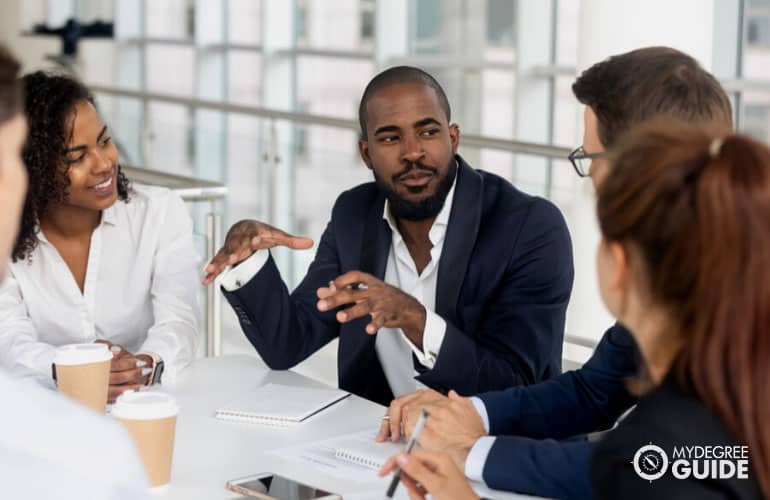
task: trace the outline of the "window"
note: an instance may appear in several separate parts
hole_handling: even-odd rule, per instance
[[[145,21],[146,36],[150,38],[181,40],[188,40],[192,39],[194,28],[194,11],[192,6],[186,0],[170,0],[163,2],[146,2]]]
[[[370,45],[374,42],[375,28],[375,2],[372,0],[361,0],[360,9],[361,7],[360,26],[360,37],[362,45]]]
[[[747,40],[748,44],[753,46],[770,47],[770,16],[753,16],[747,20]]]
[[[440,52],[442,16],[442,5],[440,0],[413,0],[414,24],[414,49],[415,53],[435,53]]]
[[[742,131],[750,135],[759,140],[765,141],[770,134],[770,105],[764,105],[758,104],[752,105],[746,104],[744,112],[743,122],[741,127]]]
[[[296,17],[295,21],[296,25],[296,37],[297,43],[302,45],[307,44],[308,34],[308,8],[304,0],[298,0],[296,6]]]
[[[228,42],[235,44],[240,44],[250,46],[257,46],[261,43],[262,13],[262,2],[254,0],[228,0],[227,7],[227,16],[228,28],[226,33]]]
[[[297,155],[306,160],[308,156],[307,137],[307,127],[300,124],[294,127],[294,150]],[[299,101],[296,106],[298,112],[303,113],[307,113],[310,108],[309,102],[303,101]],[[300,163],[301,166],[309,166],[309,163]]]
[[[515,6],[513,0],[488,0],[487,7],[487,14],[486,31],[488,44],[492,46],[509,47],[513,47],[515,43]]]

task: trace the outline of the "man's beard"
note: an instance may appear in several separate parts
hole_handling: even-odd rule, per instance
[[[454,182],[458,169],[458,163],[453,156],[447,167],[447,174],[439,182],[434,194],[418,202],[412,202],[403,198],[374,172],[374,176],[378,186],[388,199],[391,213],[394,218],[415,221],[428,219],[436,217],[443,208],[446,198]],[[405,169],[392,177],[394,183],[402,176],[416,169],[428,171],[436,175],[437,168],[419,163],[412,163]]]

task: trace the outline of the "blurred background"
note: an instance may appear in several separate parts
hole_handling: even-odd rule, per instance
[[[770,137],[770,0],[331,0],[2,0],[0,34],[28,70],[47,68],[76,74],[96,91],[98,105],[120,146],[123,164],[136,167],[141,180],[175,187],[184,193],[195,219],[201,266],[232,222],[252,217],[318,240],[328,220],[333,203],[339,192],[372,179],[357,152],[357,108],[364,86],[378,71],[398,63],[418,66],[433,74],[445,88],[462,135],[460,153],[472,166],[497,173],[522,190],[554,200],[566,217],[573,239],[576,277],[567,323],[566,367],[585,359],[596,340],[613,321],[601,304],[595,280],[594,251],[598,240],[590,182],[577,177],[565,156],[582,141],[582,111],[569,89],[579,72],[609,55],[649,45],[670,45],[693,55],[720,79],[732,98],[737,128],[767,142]],[[228,305],[223,306],[215,290],[202,290],[209,354],[253,353]],[[300,281],[315,253],[279,251],[274,254],[290,289]],[[335,342],[299,368],[336,384]]]

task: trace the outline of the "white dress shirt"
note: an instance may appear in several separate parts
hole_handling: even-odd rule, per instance
[[[434,312],[435,306],[438,269],[445,236],[451,213],[452,203],[457,177],[446,198],[442,209],[436,218],[429,232],[429,238],[433,246],[431,250],[431,259],[427,266],[419,273],[393,217],[390,212],[389,204],[386,200],[382,216],[390,226],[392,233],[391,244],[388,255],[384,279],[386,283],[398,288],[418,300],[426,308],[426,322],[423,334],[423,346],[422,351],[408,339],[400,328],[382,328],[377,335],[375,349],[392,392],[397,397],[414,392],[418,386],[411,353],[414,353],[420,363],[431,369],[436,363],[446,331],[446,322]],[[228,291],[234,291],[252,279],[268,259],[268,250],[259,250],[237,267],[228,269],[221,275],[220,284]]]
[[[494,443],[496,438],[492,436],[483,436],[477,440],[472,447],[466,459],[465,466],[465,474],[469,479],[484,483],[483,476],[483,470],[490,451]],[[471,397],[470,399],[481,418],[486,432],[489,433],[490,427],[488,415],[486,408],[482,400],[477,397]]]
[[[173,380],[179,369],[189,363],[195,356],[199,334],[199,308],[197,298],[198,259],[193,246],[191,220],[183,202],[176,194],[164,188],[135,187],[128,202],[120,201],[103,211],[101,222],[92,235],[83,292],[56,248],[48,241],[42,231],[38,232],[39,243],[28,259],[9,264],[7,277],[0,286],[0,365],[16,375],[34,375],[50,380],[53,357],[57,346],[106,339],[134,353],[145,352],[158,354],[165,362],[164,382]]]
[[[51,498],[66,500],[132,500],[149,499],[148,484],[145,471],[134,445],[126,431],[117,421],[97,414],[55,392],[47,390],[28,380],[15,379],[0,370],[0,392],[3,408],[0,419],[0,497],[17,500]]]

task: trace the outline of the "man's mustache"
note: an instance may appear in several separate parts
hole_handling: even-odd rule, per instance
[[[392,178],[394,182],[398,181],[415,170],[421,170],[429,172],[433,174],[437,174],[439,170],[435,167],[427,165],[418,162],[409,164],[405,169],[398,173],[393,175]]]

